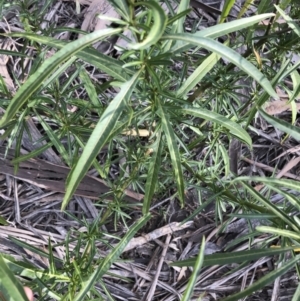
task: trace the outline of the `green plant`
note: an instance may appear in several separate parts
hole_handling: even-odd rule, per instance
[[[21,63],[23,82],[13,96],[2,79],[0,88],[1,98],[1,107],[6,112],[1,116],[0,127],[6,131],[2,138],[7,140],[7,146],[16,145],[16,171],[19,163],[39,155],[49,148],[54,148],[65,164],[71,168],[66,185],[66,192],[61,209],[66,209],[81,180],[92,167],[110,186],[114,201],[108,205],[104,202],[100,205],[103,209],[99,222],[102,226],[114,215],[114,227],[121,221],[129,230],[112,254],[100,260],[94,262],[95,242],[103,239],[102,233],[98,233],[97,223],[91,226],[85,225],[89,230],[87,235],[76,234],[77,245],[73,254],[67,252],[64,268],[70,273],[66,276],[57,268],[50,241],[48,254],[50,266],[49,271],[31,271],[29,279],[33,277],[42,293],[58,300],[85,300],[86,296],[93,298],[102,298],[93,286],[96,280],[104,287],[100,280],[134,234],[150,218],[149,211],[154,197],[165,196],[166,189],[178,198],[182,208],[185,204],[185,191],[196,186],[209,190],[216,203],[215,222],[222,221],[229,204],[236,215],[241,210],[256,215],[265,214],[276,227],[281,228],[281,235],[292,239],[281,246],[288,247],[294,246],[295,231],[299,230],[299,222],[288,215],[298,206],[297,199],[275,186],[279,184],[298,191],[296,182],[277,182],[270,179],[264,180],[276,191],[283,195],[294,206],[286,211],[271,203],[268,198],[251,187],[247,181],[265,181],[260,179],[237,178],[233,181],[228,181],[231,172],[229,167],[231,159],[227,152],[230,141],[237,139],[251,150],[252,140],[248,128],[259,112],[266,121],[298,140],[300,132],[296,126],[268,115],[263,108],[270,97],[279,99],[274,87],[279,85],[289,92],[291,103],[299,94],[299,63],[293,64],[286,58],[288,50],[298,51],[291,38],[287,48],[279,47],[287,42],[276,30],[289,30],[299,36],[299,27],[277,6],[271,7],[267,1],[262,1],[257,9],[258,15],[242,18],[242,12],[235,21],[223,23],[235,1],[227,1],[221,15],[220,24],[190,33],[185,32],[184,20],[190,10],[188,1],[180,1],[176,12],[170,8],[168,16],[157,1],[136,2],[119,0],[109,2],[123,19],[112,19],[113,26],[86,35],[78,40],[66,42],[53,38],[53,33],[63,30],[78,34],[78,30],[50,27],[39,32],[44,13],[51,1],[45,2],[41,12],[35,10],[36,19],[26,12],[36,1],[15,1],[22,13],[20,19],[25,31],[9,33],[1,36],[20,40],[35,49],[34,53],[28,54],[25,47],[9,54],[36,59],[27,75],[25,63]],[[25,123],[29,117],[35,118],[42,128],[44,145],[25,155],[20,155],[20,148],[24,131],[28,131]],[[116,47],[119,53],[116,58],[101,53],[89,46],[113,36],[124,37],[125,31],[131,31],[131,37],[126,48]],[[265,285],[294,266],[298,260],[297,256],[246,291],[229,299],[240,298]],[[145,196],[142,204],[124,204],[124,190],[129,187]],[[140,205],[144,216],[135,227],[126,225],[131,218],[129,210]],[[290,30],[284,25],[261,25],[260,22],[270,18],[275,20],[277,11],[286,20]],[[241,101],[241,77],[253,86],[246,102]],[[117,162],[120,167],[117,178],[112,179],[109,174],[110,167]],[[103,75],[104,80],[97,81],[88,75],[92,67]],[[264,254],[252,250],[246,255],[255,260]],[[266,254],[273,255],[292,249],[268,250]],[[106,147],[107,153],[104,162],[99,160],[98,155]],[[75,92],[85,88],[85,100],[77,96]],[[258,231],[275,233],[271,228],[258,228]],[[200,212],[209,202],[198,207],[192,216]],[[63,281],[70,282],[70,289],[67,294]],[[247,50],[240,55],[240,45],[247,45]],[[196,159],[196,151],[201,146],[201,159]],[[247,0],[242,11],[246,12],[251,3]],[[294,80],[291,87],[284,80],[290,77]],[[6,259],[13,267],[16,263],[11,259]],[[264,35],[256,35],[257,30],[263,31]],[[49,51],[54,49],[55,53],[49,57]],[[79,252],[84,245],[83,257]],[[198,269],[203,258],[200,254]],[[219,258],[228,259],[223,253]],[[17,271],[25,271],[23,266]]]

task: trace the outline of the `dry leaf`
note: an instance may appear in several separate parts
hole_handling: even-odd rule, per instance
[[[9,91],[15,91],[15,87],[13,82],[7,69],[7,64],[9,60],[9,56],[7,55],[0,55],[0,77],[1,75]],[[7,41],[2,41],[1,45],[0,43],[0,48],[3,50],[11,50],[11,46],[9,42],[6,40]]]
[[[264,108],[265,112],[269,114],[270,115],[276,115],[281,113],[285,111],[291,111],[292,106],[290,105],[292,104],[287,104],[287,101],[285,100],[274,100],[276,101],[269,102],[267,106]],[[300,108],[300,103],[296,103],[297,110],[299,110]]]

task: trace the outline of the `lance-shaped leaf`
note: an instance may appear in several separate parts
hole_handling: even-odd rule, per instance
[[[119,116],[120,116],[125,105],[126,100],[130,97],[139,79],[139,77],[143,69],[141,69],[127,82],[121,85],[121,89],[117,96],[113,100],[102,115],[90,137],[86,145],[80,158],[75,166],[70,173],[68,177],[67,182],[66,193],[62,205],[62,211],[67,206],[68,202],[73,194],[76,190],[80,182],[87,172],[96,156],[97,156],[102,148],[107,142],[114,129],[114,127],[118,120]]]
[[[288,134],[294,138],[298,141],[300,141],[300,131],[299,127],[293,125],[287,122],[282,119],[277,118],[268,114],[264,111],[260,109],[259,112],[265,120],[276,128]]]
[[[20,283],[17,280],[10,269],[8,267],[3,259],[1,255],[0,256],[0,282],[1,290],[0,294],[1,298],[2,301],[4,296],[4,300],[19,301],[25,301],[29,300],[27,298],[24,290]]]
[[[167,18],[165,13],[161,6],[156,2],[154,1],[150,1],[146,2],[139,2],[134,5],[137,6],[145,6],[150,8],[152,12],[153,19],[153,23],[149,32],[148,32],[147,36],[142,42],[134,44],[128,44],[128,48],[134,49],[136,50],[145,49],[154,44],[160,39],[163,34],[167,24]]]
[[[25,83],[17,92],[15,96],[11,101],[5,113],[2,117],[0,121],[0,127],[5,126],[14,116],[17,112],[33,94],[33,93],[39,89],[45,79],[64,61],[69,58],[77,52],[91,44],[108,36],[119,33],[123,30],[121,29],[104,29],[106,30],[96,31],[87,35],[80,39],[70,43],[66,45],[66,46],[44,62],[41,66]]]
[[[160,168],[161,160],[161,156],[163,143],[162,139],[161,130],[157,133],[157,137],[154,147],[153,145],[153,150],[148,173],[147,175],[147,179],[145,187],[145,195],[143,203],[143,210],[142,208],[143,214],[144,214],[148,213],[153,195],[155,191],[155,188],[157,184],[158,175]]]
[[[166,113],[162,107],[160,107],[160,111],[162,122],[162,126],[164,133],[166,137],[168,147],[172,163],[172,166],[174,173],[178,191],[178,196],[182,206],[183,206],[184,200],[184,184],[183,175],[180,156],[178,147],[175,134],[172,126],[168,117]]]
[[[223,6],[223,8],[219,23],[223,23],[227,17],[229,15],[230,11],[235,3],[235,0],[226,0]]]
[[[122,67],[123,66],[123,62],[119,60],[113,58],[109,56],[107,56],[92,48],[87,49],[83,49],[76,53],[75,52],[75,56],[101,70],[114,78],[124,82],[129,79],[128,72],[132,72],[127,69]],[[60,49],[64,47],[69,44],[67,42],[49,37],[38,35],[18,32],[16,33],[12,33],[7,36],[14,37],[21,37],[26,38],[32,41],[56,48]]]
[[[183,111],[181,112],[188,114],[208,120],[218,124],[226,128],[230,131],[231,134],[235,136],[249,145],[251,145],[252,141],[251,138],[247,132],[238,124],[219,114],[205,109],[203,108],[187,107],[180,110]]]
[[[238,53],[222,44],[209,38],[198,37],[193,34],[184,33],[186,34],[178,34],[166,35],[161,38],[164,39],[168,39],[181,40],[193,45],[199,46],[211,51],[228,60],[234,64],[250,76],[254,78],[265,90],[268,94],[278,100],[278,97],[271,84],[267,78],[251,63],[244,58]]]
[[[201,79],[205,77],[208,72],[212,69],[219,60],[220,56],[215,53],[213,53],[207,57],[201,64],[201,65],[197,67],[193,73],[189,76],[178,90],[175,95],[178,97],[186,96],[186,94],[194,88],[201,80]]]
[[[287,15],[285,13],[278,5],[274,5],[277,10],[280,14],[285,20],[290,28],[293,29],[293,30],[300,38],[300,28],[297,24],[296,21],[291,18]]]
[[[201,37],[216,38],[242,29],[245,28],[249,27],[259,22],[260,21],[274,16],[274,14],[270,13],[266,14],[263,14],[230,22],[216,25],[211,27],[206,28],[193,34],[194,36]],[[182,45],[178,44],[175,45],[177,46],[172,47],[171,52],[174,53],[179,53],[189,48],[189,43],[183,43]]]

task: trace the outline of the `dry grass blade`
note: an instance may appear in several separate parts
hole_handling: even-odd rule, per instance
[[[171,239],[171,235],[169,233],[166,238],[166,239],[162,253],[160,259],[159,263],[157,267],[157,272],[154,278],[148,293],[146,300],[152,300],[153,297],[156,289],[158,278],[162,268],[163,262],[164,262],[168,247]]]
[[[276,178],[280,178],[286,175],[287,172],[296,166],[297,166],[300,161],[300,157],[295,157],[297,158],[294,158],[286,164],[282,170],[276,175]]]
[[[3,159],[6,151],[5,147],[0,147],[0,173],[6,174],[37,186],[54,191],[61,192],[65,192],[65,182],[70,170],[70,168],[55,164],[39,159],[31,159],[25,162],[21,162],[16,175],[14,171],[14,165],[7,159]],[[110,188],[106,185],[104,181],[93,176],[86,175],[81,182],[76,192],[77,195],[94,199],[98,199],[100,195],[109,192]],[[143,197],[143,195],[127,190],[125,190],[125,199],[135,202],[140,201]],[[10,159],[12,159],[15,151],[10,149],[8,153]]]
[[[174,223],[167,224],[166,226],[157,229],[153,231],[152,232],[139,237],[133,238],[124,250],[124,252],[135,248],[143,245],[162,236],[164,236],[172,233],[178,231],[188,228],[192,226],[193,222],[188,222],[182,225],[179,223],[174,222]]]
[[[275,172],[275,173],[277,177],[280,172],[281,174],[281,170],[276,169],[267,165],[254,161],[248,158],[242,157],[242,160],[260,168],[265,169],[263,170],[269,171],[273,173]],[[299,176],[292,174],[286,171],[285,170],[284,175],[285,177],[293,179],[298,179],[299,181]]]

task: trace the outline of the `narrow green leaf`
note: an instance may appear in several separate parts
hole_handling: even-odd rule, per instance
[[[26,277],[33,280],[39,278],[45,277],[54,278],[60,281],[66,282],[70,281],[70,278],[65,275],[60,273],[54,274],[48,272],[44,270],[40,270],[33,266],[27,263],[18,261],[11,257],[6,255],[3,255],[3,259],[7,265],[10,271],[19,276]]]
[[[164,11],[160,5],[157,2],[153,1],[149,1],[147,2],[138,2],[134,5],[137,6],[145,6],[150,8],[152,12],[154,21],[149,32],[148,32],[147,36],[142,42],[134,44],[128,44],[128,48],[134,49],[137,50],[146,49],[150,46],[158,42],[163,34],[167,24],[167,17]]]
[[[295,196],[279,188],[281,186],[277,186],[266,184],[268,187],[274,191],[275,191],[279,194],[280,194],[284,197],[294,206],[296,210],[300,211],[300,198],[299,200],[298,196]]]
[[[190,91],[201,81],[201,79],[205,77],[208,72],[212,69],[219,60],[220,56],[215,53],[213,53],[207,57],[201,64],[200,66],[196,68],[194,72],[186,79],[182,85],[178,90],[176,93],[177,98],[178,97],[185,97],[188,93]]]
[[[48,143],[41,147],[36,149],[33,151],[27,154],[22,154],[24,155],[19,156],[11,161],[14,165],[15,164],[26,161],[32,158],[34,158],[41,154],[48,149],[54,145],[50,142],[48,142]]]
[[[108,36],[116,34],[122,31],[122,29],[104,29],[106,30],[96,31],[66,45],[66,46],[44,62],[40,68],[32,75],[29,78],[18,90],[15,96],[11,101],[5,113],[2,117],[0,121],[0,127],[5,126],[14,116],[17,112],[33,94],[42,84],[45,79],[64,61],[69,58],[77,52],[91,44]]]
[[[4,297],[6,300],[15,301],[27,301],[28,299],[23,288],[11,271],[7,266],[1,254],[0,256],[0,292]]]
[[[0,49],[0,54],[12,56],[21,57],[27,58],[31,58],[31,57],[23,53],[15,51],[11,51],[2,49]]]
[[[98,267],[94,272],[89,278],[83,285],[78,293],[75,297],[74,301],[81,301],[85,299],[87,293],[91,288],[95,282],[105,274],[113,263],[116,261],[123,251],[126,246],[130,241],[138,230],[149,221],[151,215],[148,213],[139,220],[131,227],[126,234],[114,249],[110,253]]]
[[[49,264],[49,269],[51,274],[56,274],[57,270],[56,272],[56,267],[55,263],[54,258],[52,247],[51,239],[49,235],[48,242],[49,258],[48,256]]]
[[[0,224],[3,225],[8,225],[9,224],[1,215],[0,217]]]
[[[42,85],[40,86],[40,90],[42,90],[49,87],[52,83],[58,79],[63,72],[73,64],[77,59],[77,57],[75,56],[73,57],[72,57],[58,67],[47,79],[43,81]],[[76,73],[79,71],[76,71],[68,79],[69,81],[78,76],[77,75]],[[65,91],[62,88],[60,92],[62,93]],[[28,104],[28,106],[30,102],[31,107],[32,106],[32,102],[30,101]]]
[[[184,24],[185,18],[181,17],[183,18],[181,18],[177,20],[173,23],[171,28],[170,33],[184,33]],[[179,14],[189,9],[189,0],[181,0],[177,9],[177,14]]]
[[[268,114],[264,111],[262,109],[258,109],[259,112],[265,120],[276,128],[288,134],[294,138],[298,141],[300,141],[300,128],[291,124],[287,122],[282,119],[277,118]]]
[[[10,236],[9,239],[16,244],[21,247],[27,249],[32,252],[41,256],[42,257],[48,258],[48,253],[40,249],[25,242],[14,237]],[[55,260],[62,262],[62,260],[56,257],[55,256]]]
[[[154,145],[151,159],[145,187],[145,193],[142,212],[145,214],[149,212],[149,210],[154,192],[156,187],[158,178],[158,174],[160,170],[162,147],[163,149],[163,142],[162,140],[161,129],[157,134],[155,145]]]
[[[240,19],[244,14],[245,13],[248,11],[249,7],[254,1],[255,0],[246,0],[239,12],[237,18],[238,19]]]
[[[83,83],[88,95],[91,102],[95,108],[98,108],[102,106],[101,102],[99,100],[97,92],[95,86],[92,82],[89,76],[86,71],[82,67],[79,73],[79,74],[79,75]],[[101,115],[101,110],[97,110],[99,111],[98,114]]]
[[[294,224],[293,220],[282,210],[281,210],[275,206],[275,205],[265,198],[257,191],[254,188],[243,181],[243,177],[239,177],[241,178],[234,179],[233,181],[237,181],[237,180],[249,191],[252,196],[266,207],[276,215],[282,221],[288,225],[295,230],[298,231],[298,227]],[[251,178],[254,182],[253,178]]]
[[[226,0],[223,6],[223,8],[219,23],[223,23],[227,17],[229,15],[230,11],[235,3],[235,0]]]
[[[271,283],[277,278],[283,275],[289,271],[290,269],[294,267],[294,266],[300,258],[300,254],[293,259],[291,260],[281,267],[269,273],[261,278],[252,285],[238,293],[221,300],[222,301],[237,301],[251,295],[252,293],[262,289],[263,288],[267,285]]]
[[[206,28],[193,34],[196,37],[205,37],[214,39],[219,37],[251,26],[261,21],[262,20],[275,16],[275,14],[269,13],[267,14],[263,14],[246,18],[241,19],[226,23],[222,24],[218,24],[214,26]],[[179,53],[189,48],[189,43],[186,43],[182,45],[176,44],[177,47],[172,47],[170,51],[173,53]]]
[[[247,144],[251,146],[252,142],[251,138],[247,132],[238,124],[217,113],[205,109],[203,108],[187,107],[180,110],[183,111],[181,112],[188,114],[208,120],[218,124],[228,129],[232,135],[233,135],[241,140]]]
[[[274,5],[277,10],[287,23],[290,28],[300,37],[300,27],[297,25],[296,21],[291,18],[287,15],[285,13],[278,5]]]
[[[249,181],[260,182],[265,184],[272,188],[275,187],[283,187],[300,192],[300,188],[299,181],[292,180],[288,179],[281,179],[262,177],[250,177],[242,176],[244,177],[239,177],[233,180],[236,181]]]
[[[66,163],[70,166],[71,159],[70,159],[66,150],[62,143],[61,144],[60,138],[51,128],[37,112],[38,111],[34,110],[37,117],[38,117],[39,121],[41,124],[47,135],[51,141],[52,143],[56,148],[59,153],[63,158]]]
[[[265,233],[273,234],[277,236],[281,236],[297,240],[299,241],[300,239],[300,235],[295,232],[287,230],[283,230],[283,229],[266,226],[258,226],[257,225],[256,230],[260,232]]]
[[[130,80],[122,85],[120,91],[110,104],[102,115],[100,119],[92,133],[87,143],[79,160],[68,176],[67,182],[66,193],[62,205],[62,210],[65,209],[71,197],[76,190],[80,182],[87,172],[96,156],[102,148],[107,142],[122,111],[125,105],[125,103],[132,93],[139,79],[139,77],[143,69],[140,69]]]
[[[109,56],[107,56],[92,48],[91,48],[81,50],[75,54],[75,56],[101,70],[114,78],[124,82],[129,79],[128,74],[132,72],[126,68],[122,68],[123,62],[119,60],[113,58]],[[70,43],[60,40],[52,38],[39,35],[17,32],[19,33],[12,33],[8,35],[11,37],[21,37],[26,38],[32,41],[60,49],[64,47]]]
[[[192,295],[194,288],[195,287],[198,275],[203,265],[204,259],[205,242],[205,238],[203,235],[201,246],[197,259],[193,268],[193,272],[191,276],[190,277],[187,288],[181,301],[188,301],[192,299]]]
[[[125,0],[110,0],[109,2],[124,19],[129,22],[130,20],[130,10],[128,4],[129,2]]]
[[[252,122],[257,112],[257,109],[262,106],[267,100],[268,102],[269,97],[268,93],[265,91],[262,93],[261,93],[256,101],[256,105],[258,106],[253,106],[249,113],[248,114],[248,119],[246,124],[246,128],[250,127],[249,126]],[[277,83],[281,81],[282,75],[287,71],[285,70],[289,69],[289,62],[287,59],[281,66],[279,71],[276,73],[271,82],[271,83],[274,88],[277,84]]]
[[[217,253],[209,255],[205,255],[204,259],[203,266],[222,265],[230,264],[235,263],[247,262],[259,259],[266,256],[272,256],[280,254],[292,250],[292,248],[288,247],[282,248],[257,249],[236,252],[222,253]],[[183,267],[186,266],[194,266],[195,262],[196,262],[196,258],[192,258],[186,260],[174,262],[169,265],[174,266]]]
[[[162,120],[162,126],[164,133],[166,137],[168,147],[172,163],[172,167],[174,172],[175,178],[176,184],[177,182],[178,196],[181,204],[183,207],[184,201],[184,185],[183,174],[181,165],[181,161],[179,151],[177,144],[176,137],[174,131],[166,114],[163,108],[160,105],[160,112]]]
[[[300,283],[299,283],[295,292],[293,296],[293,299],[290,301],[299,301],[300,299]]]
[[[254,78],[270,95],[276,99],[279,99],[271,84],[267,78],[251,63],[244,58],[238,53],[230,48],[225,46],[222,44],[209,38],[199,37],[192,34],[184,33],[186,34],[178,34],[166,35],[161,38],[164,39],[168,39],[181,40],[186,42],[190,44],[199,46],[216,53],[220,56],[225,58],[234,64],[250,76]]]

